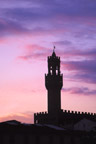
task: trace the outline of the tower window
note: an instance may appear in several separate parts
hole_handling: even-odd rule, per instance
[[[58,70],[56,70],[56,75],[58,75]]]
[[[52,70],[50,70],[51,76],[52,74]]]

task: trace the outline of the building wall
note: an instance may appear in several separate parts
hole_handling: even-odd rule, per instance
[[[66,111],[61,110],[61,111],[57,113],[53,113],[52,115],[47,113],[48,112],[38,113],[34,114],[34,123],[48,124],[61,125],[65,126],[74,124],[82,119],[86,118],[90,120],[96,121],[96,114],[90,113],[83,113],[82,111],[82,113],[75,111],[76,112],[72,111],[73,112],[68,111],[64,110]]]

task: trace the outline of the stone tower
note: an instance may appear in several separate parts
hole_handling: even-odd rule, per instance
[[[54,50],[53,51],[52,56],[49,56],[48,59],[48,74],[45,74],[45,84],[48,94],[48,113],[50,114],[54,114],[58,113],[61,109],[61,89],[63,85],[63,74],[60,73],[60,57],[57,57]]]

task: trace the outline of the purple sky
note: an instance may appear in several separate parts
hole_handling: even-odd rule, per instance
[[[47,110],[47,92],[45,86],[44,74],[47,73],[47,56],[50,56],[52,54],[53,46],[56,45],[56,54],[61,57],[61,71],[63,74],[63,78],[62,101],[62,109],[92,112],[96,112],[96,0],[43,0],[0,0],[0,67],[1,65],[0,74],[0,121],[10,119],[15,119],[20,120],[24,122],[32,122],[33,114],[34,112],[45,111]]]

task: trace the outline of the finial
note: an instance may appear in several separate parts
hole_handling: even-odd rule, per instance
[[[55,47],[54,45],[53,50],[52,57],[56,57],[55,51]]]
[[[55,48],[56,48],[54,45],[53,52],[55,52]]]

